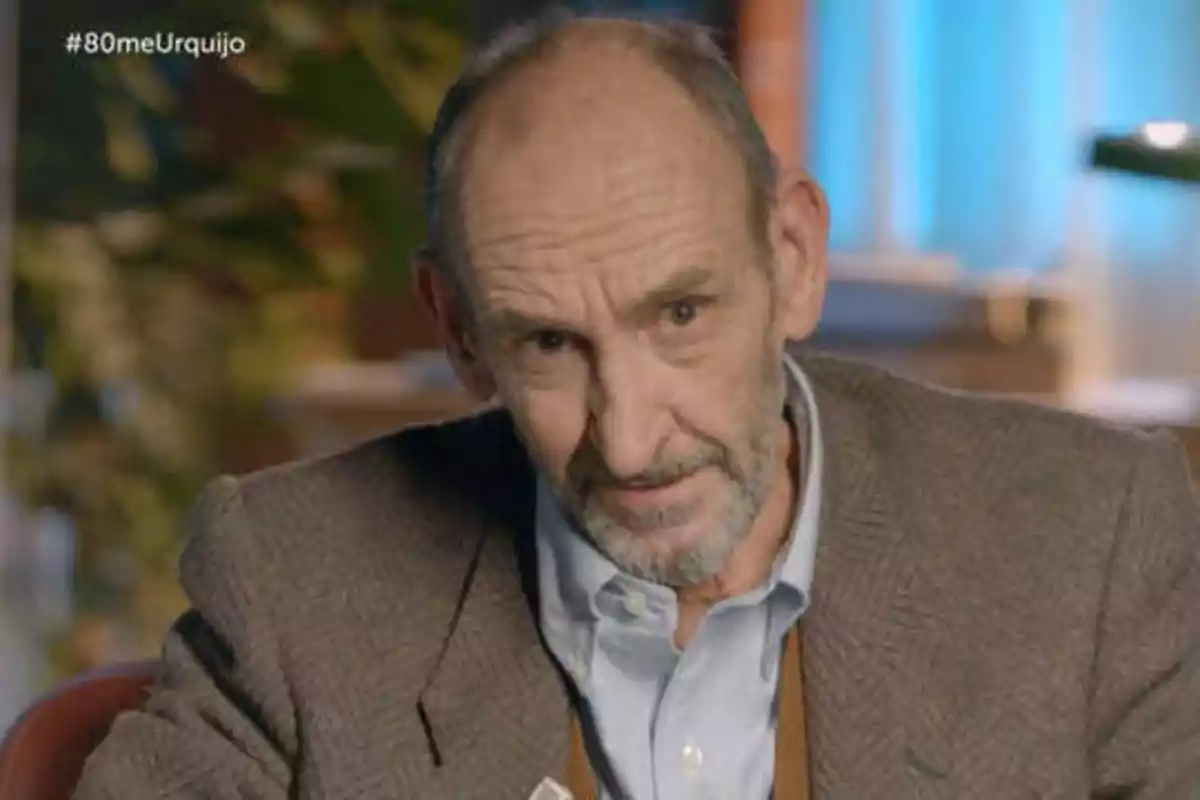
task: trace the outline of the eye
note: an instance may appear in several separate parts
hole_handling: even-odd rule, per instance
[[[527,341],[538,351],[542,353],[555,353],[561,351],[568,343],[568,338],[563,332],[552,330],[543,330],[534,332],[530,334]]]
[[[693,322],[699,313],[702,303],[694,298],[688,298],[670,303],[665,309],[666,318],[673,325],[677,327],[684,327]]]

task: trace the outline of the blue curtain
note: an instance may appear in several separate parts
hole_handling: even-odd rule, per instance
[[[954,253],[966,269],[1043,268],[1061,258],[1071,182],[1085,165],[1086,142],[1077,112],[1073,71],[1085,67],[1095,82],[1096,100],[1083,123],[1093,129],[1127,129],[1151,119],[1177,119],[1200,124],[1200,3],[1195,0],[1099,0],[1095,5],[1096,36],[1085,56],[1074,50],[1084,4],[1070,0],[813,0],[812,48],[814,53],[810,165],[828,193],[832,211],[832,243],[837,249],[862,250],[873,247],[872,209],[880,206],[873,180],[878,164],[879,92],[887,92],[893,103],[888,120],[902,122],[903,143],[890,149],[894,216],[904,242],[915,249]],[[1150,261],[1177,259],[1194,193],[1160,182],[1098,174],[1093,180],[1104,181],[1106,247]],[[888,47],[880,48],[874,30],[889,6],[893,12]]]

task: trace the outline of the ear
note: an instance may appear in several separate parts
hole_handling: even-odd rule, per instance
[[[454,285],[454,278],[426,251],[420,251],[412,257],[413,288],[433,320],[440,341],[460,382],[480,402],[490,401],[496,393],[496,383],[482,356],[470,326],[471,312],[464,292]]]
[[[779,319],[783,322],[785,338],[800,342],[813,334],[820,319],[827,280],[827,248],[829,221],[828,207],[824,194],[818,185],[805,174],[792,173],[781,176],[777,191],[776,205],[772,223],[772,237],[775,255],[778,286]]]

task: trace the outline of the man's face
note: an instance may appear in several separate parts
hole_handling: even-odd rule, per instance
[[[667,79],[644,67],[619,81],[618,102],[603,102],[604,77],[592,77],[580,91],[562,93],[553,101],[528,99],[505,124],[505,108],[491,108],[479,130],[461,200],[470,270],[466,277],[475,347],[532,455],[579,526],[621,569],[675,587],[694,584],[717,573],[754,523],[780,471],[785,326],[781,324],[775,260],[748,221],[748,185],[736,151]]]

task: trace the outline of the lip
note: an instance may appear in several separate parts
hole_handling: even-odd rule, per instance
[[[678,503],[694,494],[693,488],[698,475],[692,473],[668,484],[651,487],[608,488],[604,493],[610,501],[619,506],[635,513]]]

